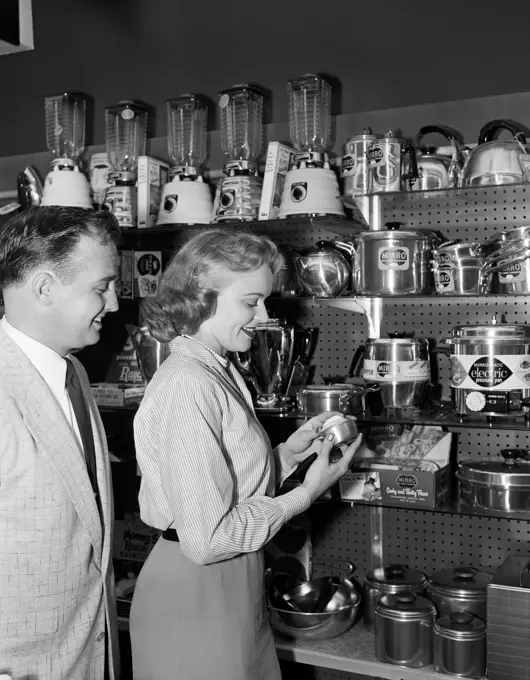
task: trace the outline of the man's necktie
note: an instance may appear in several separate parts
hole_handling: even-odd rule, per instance
[[[96,462],[94,442],[89,410],[83,395],[80,382],[74,367],[70,359],[66,358],[67,369],[66,376],[66,386],[72,405],[79,429],[85,454],[88,472],[94,492],[97,492],[97,485]]]

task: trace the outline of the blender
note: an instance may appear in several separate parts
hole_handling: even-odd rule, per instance
[[[337,177],[334,171],[330,168],[329,159],[325,151],[331,141],[331,126],[330,105],[331,87],[324,79],[314,74],[306,74],[298,78],[288,81],[289,123],[291,142],[297,151],[294,156],[292,168],[286,175],[282,195],[279,217],[283,218],[304,215],[330,215],[345,216]]]
[[[111,185],[107,190],[105,198],[105,205],[115,216],[120,226],[127,228],[136,226],[137,212],[137,197],[136,186],[138,157],[144,155],[146,151],[146,139],[147,109],[143,106],[130,100],[122,100],[118,104],[105,108],[106,136],[106,150],[111,169],[108,176],[108,180]]]
[[[199,169],[206,158],[207,140],[207,121],[208,107],[191,94],[185,94],[177,98],[166,101],[167,124],[167,142],[169,154],[174,164],[170,171],[171,181],[165,185],[159,209],[157,225],[176,224],[207,224],[211,222],[213,208],[210,188],[204,181]]]
[[[214,223],[233,220],[250,221],[258,219],[262,187],[262,181],[257,174],[257,159],[261,151],[263,135],[262,125],[263,95],[248,85],[244,84],[235,86],[219,93],[220,126],[222,150],[229,160],[225,162],[223,170],[225,177],[218,183],[214,204]]]
[[[45,111],[47,146],[54,156],[51,165],[52,169],[46,177],[43,191],[42,206],[55,205],[93,209],[90,193],[90,186],[88,180],[79,167],[78,160],[85,147],[85,133],[86,101],[82,96],[70,93],[64,93],[54,96],[45,97]]]

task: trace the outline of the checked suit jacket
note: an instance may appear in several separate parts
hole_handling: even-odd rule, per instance
[[[111,558],[113,511],[110,465],[103,426],[91,393],[88,378],[79,361],[73,358],[90,411],[95,441],[98,487],[102,512],[101,519],[87,471],[84,454],[72,432],[62,411],[45,382],[24,353],[5,333],[0,324],[0,673],[8,673],[16,680],[103,680],[107,654],[110,680],[120,677],[114,594],[114,581]]]

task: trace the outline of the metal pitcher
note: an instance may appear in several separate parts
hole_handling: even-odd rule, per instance
[[[126,328],[131,338],[135,350],[142,375],[145,381],[149,382],[152,378],[157,370],[170,353],[169,344],[159,342],[152,337],[145,326],[140,327],[126,324]]]
[[[252,341],[251,348],[245,352],[235,352],[232,356],[234,363],[254,393],[255,405],[260,408],[286,410],[287,394],[294,371],[299,364],[306,365],[310,361],[315,348],[318,329],[314,328],[305,329],[277,320],[257,325]]]

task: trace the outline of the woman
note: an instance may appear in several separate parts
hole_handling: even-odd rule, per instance
[[[217,230],[201,232],[176,253],[162,277],[159,296],[145,306],[145,321],[152,335],[162,342],[170,342],[171,353],[150,382],[134,423],[137,458],[142,475],[139,499],[142,521],[164,531],[139,575],[130,615],[134,680],[279,680],[281,675],[265,608],[263,547],[289,519],[302,512],[345,473],[361,438],[347,448],[339,462],[330,463],[331,440],[323,441],[318,457],[309,468],[302,485],[276,498],[275,489],[314,449],[313,444],[330,412],[313,418],[273,451],[268,437],[254,414],[251,395],[228,357],[231,352],[249,350],[255,326],[269,320],[265,306],[279,262],[278,250],[271,240],[248,233]]]

